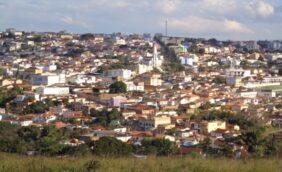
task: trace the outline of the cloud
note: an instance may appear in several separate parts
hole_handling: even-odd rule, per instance
[[[136,33],[145,32],[156,33],[164,30],[164,23],[167,18],[169,22],[169,33],[179,36],[192,33],[196,36],[207,37],[213,36],[222,38],[234,36],[237,39],[244,38],[255,39],[259,37],[276,37],[275,39],[282,38],[280,29],[282,24],[282,0],[78,0],[40,0],[10,0],[8,1],[0,0],[0,14],[1,18],[0,23],[0,30],[10,27],[15,27],[24,30],[57,30],[66,29],[73,32],[83,33],[86,32],[99,32],[108,33],[120,31],[127,33]],[[265,34],[264,28],[268,28],[270,34]]]
[[[274,14],[275,11],[273,6],[270,4],[264,1],[260,0],[256,0],[256,1],[249,3],[250,4],[246,6],[249,11],[253,16],[258,17],[266,18]]]
[[[240,33],[244,33],[248,34],[249,33],[253,33],[253,31],[246,26],[241,23],[238,22],[234,20],[225,20],[223,24],[224,28],[226,31],[227,32],[233,33],[231,32]]]
[[[112,5],[112,7],[117,8],[126,8],[130,6],[131,5],[128,1],[120,0],[118,1],[116,1],[111,3]]]
[[[182,31],[193,34],[202,33],[202,34],[209,33],[222,34],[220,33],[229,34],[236,34],[240,33],[247,34],[253,33],[253,31],[243,24],[237,21],[233,20],[223,19],[225,20],[219,20],[206,18],[195,16],[189,16],[187,17],[182,19],[178,19],[174,18],[169,21],[169,27],[173,28],[173,29]]]
[[[231,13],[237,10],[239,3],[238,5],[238,1],[232,0],[198,0],[198,4],[197,5],[198,7],[208,11],[213,11],[211,12],[222,14],[227,13]]]
[[[177,11],[178,8],[182,1],[180,0],[157,0],[156,7],[157,11],[158,9],[162,10],[160,11],[166,14],[170,14],[176,11]]]
[[[86,22],[85,22],[81,20],[79,20],[69,16],[66,16],[64,17],[60,20],[69,25],[76,25],[80,26],[87,27],[87,26]]]

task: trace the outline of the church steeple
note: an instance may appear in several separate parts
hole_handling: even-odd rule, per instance
[[[153,67],[156,68],[159,66],[157,64],[158,58],[157,45],[158,44],[154,43],[153,50]]]

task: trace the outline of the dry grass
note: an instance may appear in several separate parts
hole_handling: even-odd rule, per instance
[[[149,158],[145,160],[132,158],[100,158],[90,156],[77,158],[73,157],[58,158],[56,157],[29,157],[0,153],[0,172],[20,172],[55,171],[61,172],[64,171],[68,172],[69,171],[87,171],[85,163],[95,160],[100,164],[97,171],[106,172],[155,172],[161,172],[165,171],[178,172],[239,172],[277,172],[282,170],[282,163],[281,159],[255,159],[243,160],[221,159],[210,159],[188,158],[149,157]]]

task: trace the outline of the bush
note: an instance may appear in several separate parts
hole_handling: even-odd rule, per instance
[[[110,85],[110,93],[115,93],[113,94],[120,93],[126,93],[127,91],[127,87],[125,83],[121,81],[118,81]]]
[[[92,161],[88,162],[84,165],[85,167],[88,172],[93,172],[97,171],[97,168],[98,170],[101,166],[99,162],[100,161],[94,160],[90,160]]]
[[[132,154],[132,147],[129,145],[120,141],[115,138],[111,137],[102,137],[97,141],[90,143],[91,146],[94,154],[104,156],[122,156],[129,155],[131,152]]]
[[[176,147],[173,142],[168,141],[170,140],[164,139],[144,139],[142,142],[142,146],[137,148],[137,153],[150,154],[155,154],[159,156],[165,156],[170,155],[176,152]]]

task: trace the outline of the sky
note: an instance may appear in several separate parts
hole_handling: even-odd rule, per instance
[[[198,37],[205,38],[215,38],[223,40],[231,39],[234,40],[275,40],[282,39],[282,0],[0,0],[0,30],[2,31],[8,28],[16,28],[17,30],[32,31],[58,31],[65,30],[75,33],[107,33],[120,32],[128,34],[131,33],[165,33],[165,21],[168,20],[168,35],[173,36]]]

